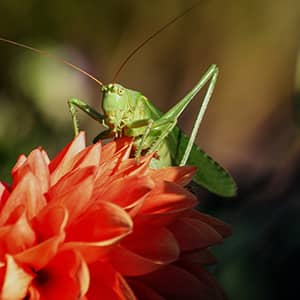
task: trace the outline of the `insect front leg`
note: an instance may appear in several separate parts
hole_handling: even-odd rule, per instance
[[[68,104],[70,112],[71,113],[75,137],[79,132],[79,128],[76,108],[78,108],[87,114],[95,120],[105,125],[103,122],[104,120],[104,116],[93,108],[83,101],[79,99],[75,98],[72,98],[68,100]]]

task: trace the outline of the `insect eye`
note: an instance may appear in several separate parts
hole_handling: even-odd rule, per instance
[[[123,88],[119,88],[118,90],[118,94],[121,95],[125,94],[124,93],[124,89]]]

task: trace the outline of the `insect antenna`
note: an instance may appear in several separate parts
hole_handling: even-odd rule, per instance
[[[44,50],[41,50],[24,44],[11,40],[1,37],[0,36],[0,41],[23,48],[30,50],[39,54],[50,58],[64,64],[73,69],[85,75],[91,79],[96,82],[101,86],[103,86],[103,83],[98,79],[86,71],[79,67],[59,57]]]
[[[198,1],[189,7],[180,14],[173,18],[168,22],[164,25],[152,33],[149,37],[145,39],[136,46],[128,55],[119,67],[116,72],[113,78],[113,83],[115,83],[118,76],[128,62],[141,48],[155,37],[160,33],[166,29],[171,25],[183,17],[187,14],[193,9],[202,3],[204,1]]]

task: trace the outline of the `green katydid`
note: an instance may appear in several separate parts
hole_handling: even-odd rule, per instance
[[[216,194],[227,197],[236,195],[236,185],[231,175],[194,143],[201,122],[214,89],[218,73],[218,69],[215,65],[211,65],[207,71],[186,96],[165,113],[160,112],[142,93],[126,88],[115,82],[105,85],[99,80],[79,67],[49,53],[17,42],[0,37],[0,41],[15,45],[48,56],[65,64],[88,76],[98,83],[101,87],[102,95],[102,114],[83,101],[78,99],[72,98],[68,101],[75,133],[77,136],[79,129],[76,114],[76,108],[78,108],[103,125],[106,129],[96,136],[95,140],[110,138],[118,138],[124,136],[129,136],[134,138],[135,153],[134,154],[137,160],[143,154],[154,151],[157,151],[157,157],[153,158],[150,165],[155,168],[160,168],[172,165],[177,165],[182,166],[187,164],[197,166],[198,169],[193,179],[195,182]],[[198,114],[190,137],[188,138],[177,126],[177,119],[192,100],[197,94],[208,83],[208,87],[200,110]],[[116,74],[115,78],[128,60],[147,42],[172,23],[185,14],[191,7],[157,31],[146,40],[133,50],[123,63]]]

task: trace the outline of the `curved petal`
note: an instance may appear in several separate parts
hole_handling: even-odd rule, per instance
[[[143,282],[151,287],[155,290],[160,294],[168,299],[172,299],[207,300],[219,300],[224,299],[219,297],[219,293],[216,294],[214,290],[211,285],[207,287],[207,282],[204,282],[198,278],[198,277],[184,269],[173,265],[169,265],[157,271],[144,276],[142,279]]]
[[[115,140],[114,141],[103,146],[102,150],[101,161],[102,163],[110,160],[114,157],[118,156],[119,158],[121,155],[122,159],[121,160],[129,159],[132,147],[132,138],[127,137],[123,137]]]
[[[223,238],[214,228],[205,223],[195,219],[185,218],[178,218],[178,219],[167,227],[171,230],[179,244],[182,251],[189,251],[197,249],[206,248],[215,244],[222,243]]]
[[[129,284],[130,286],[133,290],[138,299],[145,300],[166,300],[166,298],[165,298],[160,295],[154,290],[148,286],[140,282],[136,279],[131,278],[129,281]]]
[[[28,287],[32,280],[34,276],[26,271],[18,265],[12,256],[8,255],[6,257],[6,270],[2,288],[0,292],[0,299],[5,299],[9,300],[18,299],[24,299],[27,293]]]
[[[97,208],[93,208],[85,213],[78,221],[73,223],[67,230],[66,243],[64,248],[72,248],[78,250],[85,257],[86,261],[90,262],[94,261],[105,254],[122,239],[132,231],[133,223],[129,215],[121,208],[113,203],[105,202],[97,204]]]
[[[6,202],[6,201],[8,198],[10,194],[10,192],[6,185],[4,183],[0,182],[0,210],[1,212],[2,208]]]
[[[157,170],[151,169],[149,170],[149,174],[153,179],[156,183],[160,183],[162,181],[166,181],[173,182],[182,186],[184,186],[188,184],[192,179],[197,169],[196,167],[192,166],[183,166],[179,167],[170,167],[162,168]]]
[[[112,180],[113,180],[127,176],[134,176],[134,175],[138,176],[142,176],[146,175],[149,176],[148,171],[149,173],[149,168],[150,162],[153,157],[153,154],[149,154],[145,156],[140,158],[139,163],[135,158],[131,158],[121,161],[121,162],[118,168],[111,179]]]
[[[212,227],[220,234],[224,237],[230,236],[232,233],[232,227],[228,224],[212,216],[202,213],[199,212],[195,210],[189,210],[191,211],[185,213],[185,215],[189,217],[194,219],[199,220],[210,225]]]
[[[152,181],[149,177],[143,176],[129,176],[115,180],[103,187],[96,186],[93,194],[94,196],[94,201],[102,201],[114,203],[127,210],[131,209],[138,205],[144,198],[151,190],[154,186]]]
[[[80,168],[82,168],[90,166],[98,166],[100,163],[100,161],[102,146],[100,142],[98,142],[98,143],[90,145],[80,152],[74,157],[73,162],[72,170]]]
[[[34,229],[38,236],[40,242],[46,240],[63,232],[65,228],[68,221],[68,216],[69,216],[67,208],[64,206],[59,204],[57,205],[47,205],[37,216],[37,217],[32,220],[32,225]]]
[[[198,202],[195,196],[191,193],[187,191],[182,187],[174,183],[170,182],[163,182],[156,185],[147,198],[140,212],[142,214],[174,212],[181,212],[191,208],[195,206]]]
[[[26,162],[27,158],[24,154],[22,154],[18,157],[17,161],[12,169],[12,176],[14,176],[15,172],[17,172],[20,167],[22,167],[25,162]]]
[[[77,153],[78,153],[85,148],[85,134],[84,132],[80,132],[71,143],[68,144],[52,161],[49,165],[49,169],[51,174],[51,185],[55,184],[55,183],[71,169],[73,165],[73,160]]]
[[[72,223],[74,219],[81,215],[90,204],[93,187],[95,171],[95,167],[87,167],[73,171],[62,178],[53,186],[51,187],[46,196],[50,204],[60,204],[66,207],[68,211],[68,223]]]
[[[59,298],[62,299],[81,299],[86,294],[89,284],[89,274],[88,269],[84,261],[78,253],[71,251],[65,251],[57,254],[49,263],[46,267],[38,272],[34,280],[34,285],[41,295],[41,299],[50,300]]]
[[[122,238],[126,235],[131,232],[133,225],[132,221],[129,215],[120,207],[112,203],[106,202],[97,204],[97,207],[91,209],[85,212],[85,214],[83,215],[67,229],[67,234],[66,241],[103,241],[103,245],[107,245],[115,242]]]
[[[36,178],[39,183],[42,194],[48,190],[50,182],[49,172],[47,160],[46,160],[44,155],[41,150],[39,148],[32,151],[24,163],[16,169],[13,173],[14,185],[17,184],[20,179],[26,171],[26,166],[29,166],[30,170],[32,173]]]
[[[8,219],[15,209],[17,207],[21,205],[26,209],[26,213],[29,220],[33,218],[46,204],[46,200],[42,193],[38,182],[35,176],[31,172],[27,166],[27,171],[12,192],[6,202],[1,211],[0,218],[0,224],[4,224]]]
[[[13,256],[19,264],[25,265],[37,271],[46,266],[51,259],[55,256],[58,251],[59,247],[62,243],[64,239],[64,233],[60,233],[62,234],[56,236],[41,243],[37,244],[37,245],[15,255]]]
[[[122,275],[115,271],[108,263],[99,261],[95,263],[90,265],[89,264],[90,276],[91,278],[89,290],[87,294],[87,299],[92,300],[99,300],[99,295],[101,295],[101,299],[110,300],[137,300],[137,299],[125,280]]]
[[[206,287],[206,291],[205,292],[206,297],[207,298],[203,297],[204,300],[223,300],[227,299],[222,289],[216,281],[212,275],[212,274],[203,268],[198,266],[193,263],[188,263],[190,264],[184,264],[183,267],[192,274],[197,277],[199,281],[201,281],[202,285]]]
[[[129,158],[131,152],[132,142],[132,138],[120,138],[107,144],[102,147],[101,159],[101,163],[98,170],[96,178],[98,185],[102,185],[112,176],[118,171],[121,164]]]
[[[26,217],[24,212],[17,221],[17,222],[12,225],[6,226],[9,227],[9,228],[3,241],[6,245],[6,251],[11,254],[15,254],[15,253],[23,251],[28,248],[32,246],[35,243],[36,237],[35,233],[28,222],[28,221]]]
[[[128,236],[121,244],[121,246],[115,248],[110,255],[113,266],[122,274],[128,276],[137,276],[151,272],[160,268],[164,265],[175,261],[179,255],[179,249],[176,241],[171,233],[167,230],[163,228],[157,229],[149,229],[142,230],[138,233],[134,233]]]

